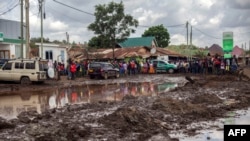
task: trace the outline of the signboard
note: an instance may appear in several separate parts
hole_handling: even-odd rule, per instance
[[[223,51],[227,53],[232,52],[233,48],[233,32],[223,32]]]
[[[0,32],[0,41],[3,41],[3,34],[4,33]]]
[[[229,58],[233,58],[232,57],[231,53],[225,53],[224,56],[225,59]]]

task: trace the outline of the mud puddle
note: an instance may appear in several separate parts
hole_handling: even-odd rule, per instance
[[[61,108],[67,105],[79,104],[86,103],[92,103],[102,101],[120,101],[123,97],[127,95],[140,96],[156,96],[160,94],[168,91],[178,86],[178,83],[166,82],[159,83],[145,82],[140,83],[134,82],[128,83],[121,83],[106,85],[99,84],[97,85],[86,85],[74,87],[70,87],[58,89],[56,89],[50,92],[28,93],[23,94],[19,95],[0,95],[0,117],[7,119],[11,119],[15,118],[20,113],[24,111],[29,111],[34,110],[40,113],[44,112],[48,109],[57,108]]]
[[[225,118],[222,118],[217,120],[213,122],[193,123],[195,124],[189,126],[202,126],[203,130],[200,130],[197,135],[191,137],[184,134],[174,133],[169,136],[174,137],[180,138],[179,139],[179,141],[223,141],[224,137],[223,138],[224,134],[223,131],[224,125],[232,125],[236,124],[248,125],[250,124],[250,108],[249,108],[245,110],[234,111],[228,112],[227,116],[229,117]]]

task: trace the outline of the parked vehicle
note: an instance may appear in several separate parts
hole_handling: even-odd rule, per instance
[[[92,62],[89,64],[88,73],[89,77],[92,79],[96,77],[101,77],[105,79],[108,79],[110,77],[114,77],[119,78],[119,69],[114,67],[111,63],[105,62]]]
[[[171,74],[175,72],[177,68],[178,67],[174,64],[169,63],[163,60],[151,60],[152,65],[153,64],[155,71],[155,73],[159,73],[164,72],[169,73]]]
[[[10,81],[19,82],[22,84],[31,84],[31,82],[43,82],[47,79],[46,74],[44,62],[43,62],[38,59],[14,59],[6,62],[5,63],[0,70],[0,81]]]

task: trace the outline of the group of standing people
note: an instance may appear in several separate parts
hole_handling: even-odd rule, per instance
[[[220,56],[216,55],[213,57],[207,57],[203,59],[197,59],[190,61],[183,60],[173,62],[177,65],[177,73],[187,73],[200,74],[198,73],[205,74],[218,74],[216,75],[224,74],[227,72],[232,72],[236,71],[239,66],[236,56],[234,56],[230,59],[226,59]],[[131,60],[127,62],[125,61],[121,61],[119,62],[115,61],[111,62],[112,64],[120,70],[120,74],[125,76],[128,75],[132,75],[144,73],[155,73],[152,71],[154,66],[150,62],[150,60],[140,61],[135,60]],[[54,66],[58,72],[59,76],[59,80],[60,79],[60,75],[67,75],[69,80],[73,80],[77,77],[81,77],[87,75],[89,62],[88,60],[81,62],[73,61],[69,58],[68,65],[65,67],[63,63],[57,63],[55,62]]]
[[[187,62],[189,61],[180,61],[176,63],[178,68],[178,72],[183,73],[187,73],[200,74],[198,73],[207,74],[218,74],[216,75],[224,74],[227,72],[235,72],[239,66],[236,56],[234,56],[231,58],[224,58],[220,56],[216,55],[213,57],[207,57],[203,59],[197,59]]]

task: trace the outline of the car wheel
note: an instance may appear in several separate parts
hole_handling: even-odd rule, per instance
[[[174,73],[174,70],[173,69],[169,69],[168,71],[170,74]]]
[[[30,77],[22,77],[20,81],[21,84],[23,85],[27,85],[31,84],[31,82],[29,78]]]
[[[119,76],[119,72],[116,72],[116,78],[119,78],[120,74]]]
[[[104,79],[108,79],[108,73],[105,73],[104,75]]]

